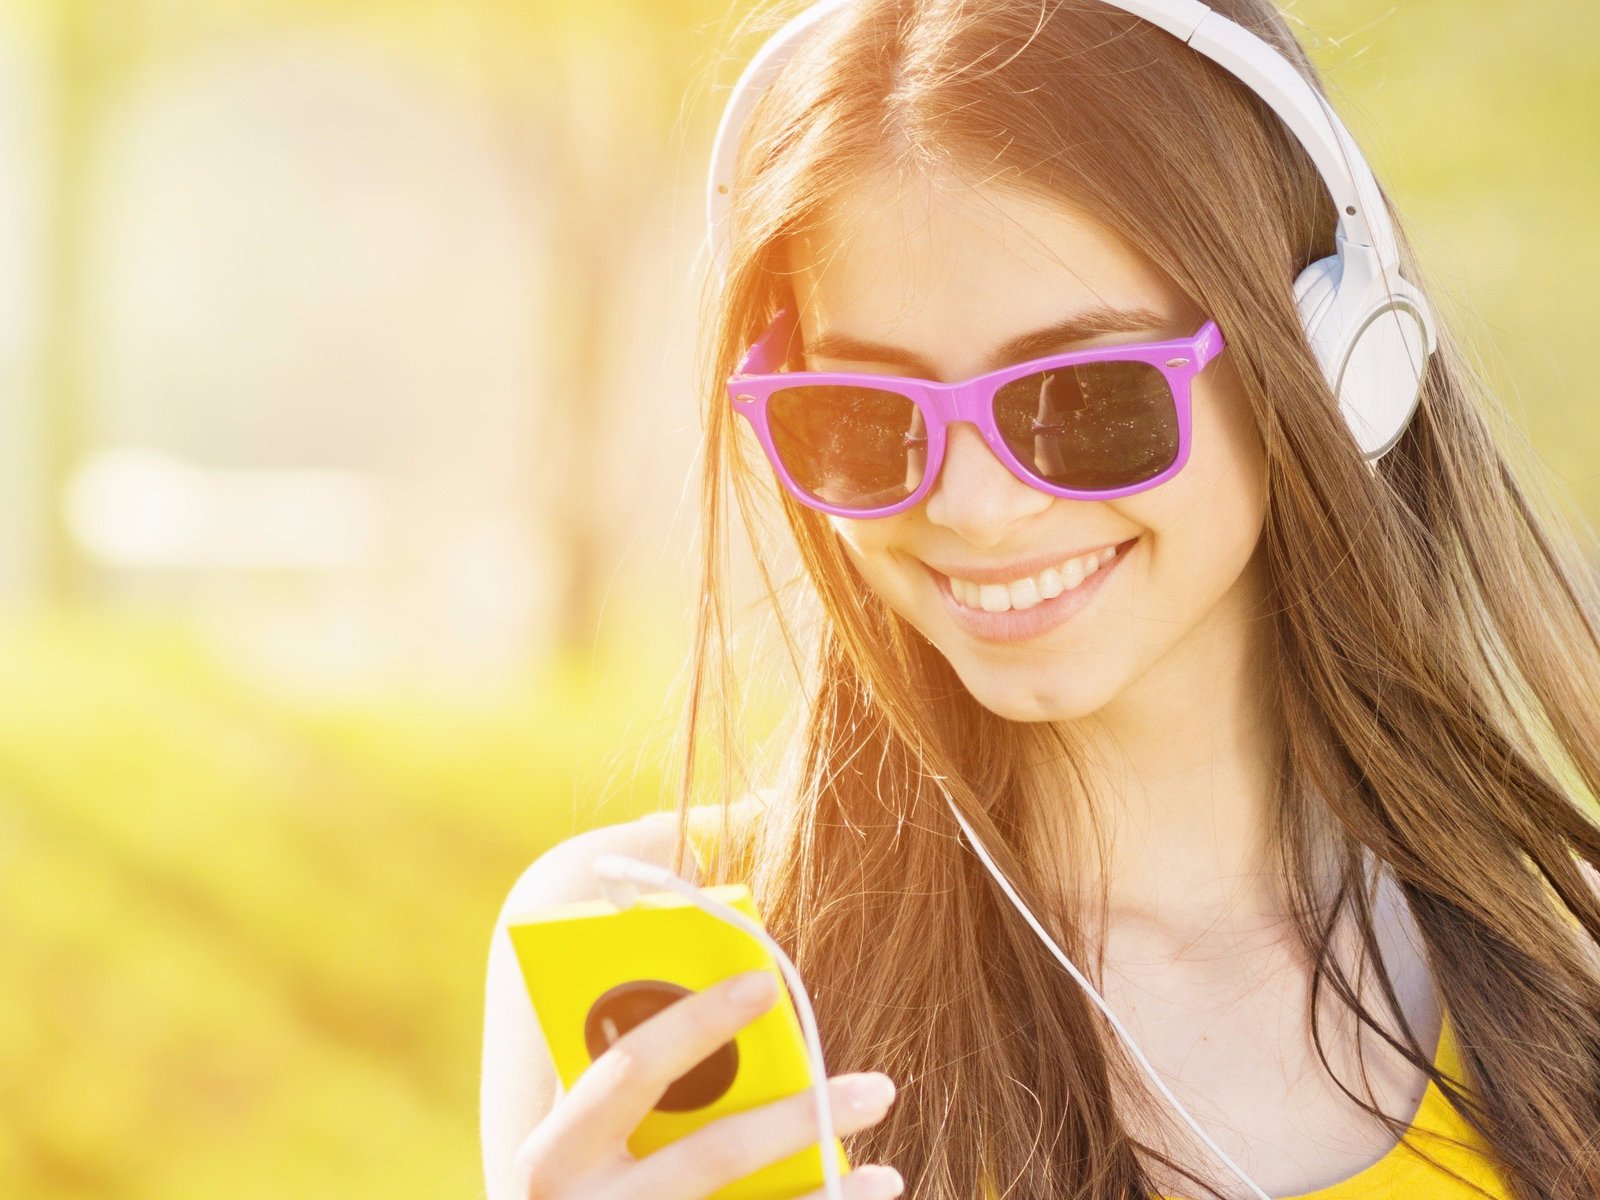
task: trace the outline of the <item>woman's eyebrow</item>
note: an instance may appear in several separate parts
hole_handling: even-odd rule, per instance
[[[1116,309],[1105,306],[1096,306],[1071,315],[1053,324],[1018,336],[1002,344],[989,359],[991,370],[1043,356],[1076,342],[1107,333],[1146,333],[1163,329],[1172,324],[1171,319],[1141,307]],[[905,368],[923,377],[935,378],[936,369],[920,356],[899,347],[857,338],[838,330],[822,332],[804,351],[808,356],[858,362],[881,362]]]

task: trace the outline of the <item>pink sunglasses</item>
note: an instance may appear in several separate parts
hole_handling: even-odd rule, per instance
[[[777,347],[786,346],[795,330],[796,311],[786,306],[757,339],[726,384],[734,410],[748,420],[783,486],[800,502],[827,513],[858,518],[886,517],[914,506],[929,493],[943,461],[948,425],[959,420],[975,425],[994,454],[1022,481],[1050,495],[1087,500],[1113,499],[1155,487],[1178,472],[1188,459],[1191,436],[1191,385],[1196,375],[1226,347],[1220,329],[1209,319],[1192,337],[1090,348],[1034,359],[950,384],[886,374],[784,371]]]

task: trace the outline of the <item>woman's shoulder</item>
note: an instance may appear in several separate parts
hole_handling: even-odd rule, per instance
[[[664,839],[659,829],[639,818],[583,829],[553,844],[534,859],[512,885],[504,908],[511,909],[598,899],[604,894],[593,869],[595,860],[605,854],[620,854],[656,865],[671,867],[671,837]]]
[[[552,845],[527,867],[512,888],[509,904],[559,903],[598,898],[602,894],[592,869],[595,859],[606,853],[618,853],[669,869],[673,866],[678,820],[678,810],[660,810],[629,820],[583,829]],[[699,865],[710,867],[722,832],[722,804],[708,803],[689,807],[686,814],[690,847]],[[775,789],[758,789],[728,804],[728,828],[735,847],[746,845],[770,806]]]
[[[748,870],[750,854],[755,836],[772,804],[777,789],[767,788],[753,791],[727,805],[725,829],[723,803],[715,802],[689,806],[685,813],[685,830],[696,873],[695,882],[703,882],[716,868],[719,847],[727,837],[734,878]],[[661,854],[670,860],[675,846],[679,815],[677,810],[664,810],[641,817],[639,822],[652,830]]]

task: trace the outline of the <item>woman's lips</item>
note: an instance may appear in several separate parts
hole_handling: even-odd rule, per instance
[[[954,622],[971,635],[989,641],[1008,643],[1035,638],[1064,623],[1089,604],[1134,547],[1138,539],[1134,538],[1118,545],[1116,554],[1077,587],[1026,609],[992,612],[968,607],[955,598],[948,576],[927,567]]]

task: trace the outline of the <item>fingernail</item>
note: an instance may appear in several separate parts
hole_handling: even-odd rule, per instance
[[[749,972],[739,979],[730,989],[729,996],[734,1003],[742,1007],[759,1008],[770,1002],[773,997],[775,981],[767,971]]]
[[[899,1172],[893,1167],[886,1164],[872,1164],[857,1168],[854,1173],[864,1177],[864,1182],[871,1195],[886,1200],[890,1197],[899,1196],[904,1190],[904,1182]]]
[[[848,1089],[850,1107],[859,1112],[875,1111],[886,1107],[895,1096],[895,1087],[893,1082],[888,1076],[881,1073],[872,1073],[851,1082]]]

